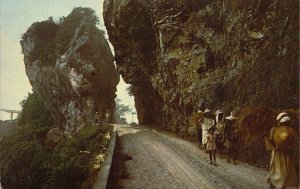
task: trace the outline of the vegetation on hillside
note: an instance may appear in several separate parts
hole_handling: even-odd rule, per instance
[[[75,32],[76,29],[85,17],[91,17],[91,20],[95,23],[93,24],[97,24],[99,23],[99,19],[94,10],[90,8],[84,8],[78,7],[80,8],[74,8],[70,15],[69,15],[65,18],[61,20],[61,24],[59,24],[59,31],[57,32],[56,41],[57,45],[56,50],[57,54],[60,54],[68,49],[68,45]]]
[[[43,134],[47,133],[49,129],[55,122],[37,94],[34,91],[28,98],[21,103],[23,108],[18,130],[15,134],[2,140],[0,144],[0,161],[1,183],[4,188],[20,188],[24,189],[37,188],[90,188],[94,177],[99,169],[100,165],[104,158],[104,153],[110,138],[111,128],[108,124],[101,127],[86,127],[73,136],[53,147],[44,146],[37,137]]]
[[[0,120],[0,141],[4,138],[11,135],[16,131],[18,123],[14,121],[12,122],[8,120],[4,121]]]
[[[96,25],[99,24],[99,19],[94,10],[90,8],[77,7],[66,17],[60,17],[58,21],[54,21],[52,17],[49,17],[49,19],[41,22],[36,22],[32,24],[23,35],[22,33],[21,42],[27,39],[30,33],[34,36],[35,44],[36,45],[33,50],[30,54],[30,62],[34,62],[35,60],[39,60],[43,63],[49,65],[53,65],[58,57],[64,53],[69,48],[70,42],[76,30],[79,26],[83,19],[88,18],[86,22],[88,21],[92,22],[95,26],[95,31],[90,32],[99,32],[104,36],[105,32],[96,28]]]
[[[55,43],[54,39],[58,30],[58,25],[52,20],[51,16],[48,20],[37,23],[34,23],[29,29],[34,28],[33,31],[33,35],[35,36],[36,40],[35,47],[33,51],[31,52],[30,57],[30,61],[32,62],[36,60],[40,60],[43,62],[47,62],[47,64],[51,65],[55,64],[55,58],[56,60],[55,51]],[[25,38],[26,34],[23,34],[22,38]]]
[[[45,106],[42,100],[35,91],[32,93],[28,93],[28,96],[26,100],[24,100],[20,103],[22,107],[22,112],[21,116],[19,120],[19,125],[24,126],[29,125],[33,125],[43,127],[48,127],[53,126],[54,122],[54,120],[50,113]]]

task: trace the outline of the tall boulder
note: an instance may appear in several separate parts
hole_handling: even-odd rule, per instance
[[[21,42],[22,50],[24,57],[24,61],[26,73],[33,88],[43,100],[46,106],[65,133],[69,135],[81,129],[82,127],[93,124],[95,112],[103,113],[108,109],[113,113],[115,106],[114,99],[117,85],[119,81],[119,75],[115,67],[113,56],[107,41],[104,37],[104,32],[98,29],[96,26],[98,19],[93,10],[88,8],[75,8],[69,16],[60,18],[60,22],[54,22],[52,18],[46,21],[35,23],[23,34]]]

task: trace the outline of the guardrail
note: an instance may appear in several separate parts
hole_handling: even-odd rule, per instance
[[[108,147],[106,151],[106,154],[105,159],[100,168],[100,170],[97,177],[93,187],[93,189],[106,189],[109,175],[112,163],[113,156],[116,143],[117,135],[117,129],[115,125],[114,128],[113,133]]]

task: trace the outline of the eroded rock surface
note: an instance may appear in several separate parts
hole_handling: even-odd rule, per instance
[[[227,115],[233,109],[239,110],[239,108],[250,105],[264,105],[274,108],[298,108],[299,86],[298,81],[299,71],[298,54],[299,50],[298,39],[299,10],[298,1],[290,0],[285,1],[271,0],[262,1],[258,0],[243,1],[237,0],[180,0],[176,1],[164,0],[105,0],[104,5],[104,11],[103,15],[110,40],[114,46],[116,63],[125,81],[132,84],[138,88],[148,88],[146,90],[136,91],[136,106],[146,111],[137,110],[139,119],[146,116],[153,111],[153,106],[147,107],[141,98],[152,99],[156,107],[163,107],[154,116],[168,127],[175,131],[186,129],[189,117],[199,104],[203,108],[207,107],[213,110],[222,109]],[[144,94],[147,90],[151,91],[148,96]]]
[[[108,109],[113,113],[115,106],[114,102],[116,87],[119,81],[119,75],[113,63],[113,57],[107,41],[100,30],[96,26],[97,19],[91,9],[87,8],[75,8],[70,15],[63,19],[58,23],[50,19],[44,22],[34,23],[22,37],[21,43],[24,56],[24,61],[26,69],[26,73],[33,88],[40,96],[51,113],[59,125],[67,135],[78,131],[84,126],[93,124],[95,112],[99,111],[100,115]]]

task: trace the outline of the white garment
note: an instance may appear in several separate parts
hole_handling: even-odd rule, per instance
[[[208,128],[212,127],[213,125],[214,127],[214,120],[210,118],[203,117],[201,121],[202,137],[202,144],[206,144],[207,142]]]

